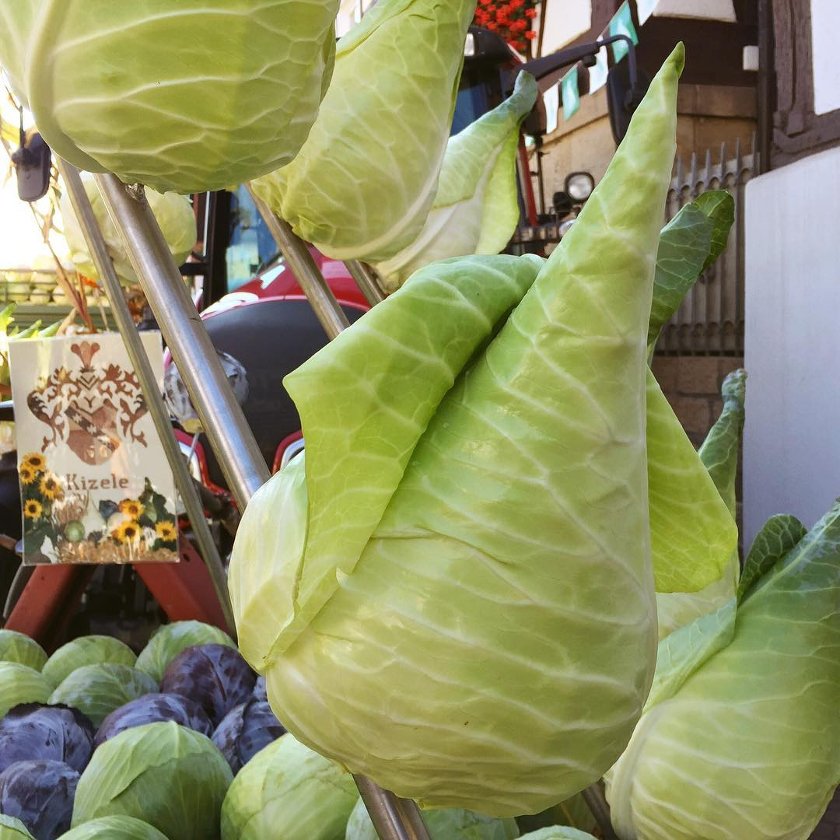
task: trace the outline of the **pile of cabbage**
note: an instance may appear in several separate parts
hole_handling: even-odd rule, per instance
[[[198,621],[181,621],[161,627],[137,656],[125,643],[109,636],[85,636],[72,640],[48,656],[34,640],[14,631],[0,629],[0,838],[150,840],[375,840],[375,832],[350,774],[287,734],[268,706],[264,682],[248,667],[226,632]],[[551,835],[521,833],[515,819],[502,820],[452,808],[427,814],[433,840],[509,840],[520,837],[591,837],[570,827],[553,826]]]

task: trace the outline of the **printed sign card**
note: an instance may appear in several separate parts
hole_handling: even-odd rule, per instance
[[[178,562],[176,496],[173,477],[120,334],[102,333],[94,335],[51,338],[10,342],[10,362],[24,523],[24,563],[115,563]],[[163,374],[163,357],[160,333],[144,332],[140,336],[160,382]]]

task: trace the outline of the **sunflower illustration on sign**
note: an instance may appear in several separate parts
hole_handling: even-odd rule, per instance
[[[92,361],[100,349],[98,342],[81,341],[70,346],[71,351],[82,363],[78,370],[69,370],[64,366],[55,369],[27,395],[27,404],[33,415],[48,427],[41,450],[65,442],[84,463],[97,466],[110,460],[126,438],[146,447],[145,434],[137,429],[137,423],[148,411],[136,374],[114,363],[95,366]]]

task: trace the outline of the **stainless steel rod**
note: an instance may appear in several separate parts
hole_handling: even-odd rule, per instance
[[[373,306],[381,302],[385,299],[385,295],[378,282],[376,277],[370,267],[359,260],[346,260],[345,265],[361,291],[370,305]]]
[[[322,276],[308,248],[294,233],[288,223],[278,218],[249,186],[248,190],[260,214],[285,258],[330,340],[334,338],[349,325],[349,320]]]
[[[380,788],[368,778],[356,775],[354,779],[376,830],[380,840],[429,840],[429,835],[417,805],[411,800],[403,799],[390,792]]]
[[[600,782],[596,782],[582,791],[583,798],[598,826],[604,840],[619,840],[613,829],[610,816],[610,810],[603,791]]]
[[[296,236],[287,223],[275,216],[267,206],[249,189],[258,210],[266,223],[330,339],[336,336],[349,325],[349,321],[323,278],[305,243]],[[411,800],[403,799],[377,786],[372,780],[360,775],[353,776],[380,840],[431,840],[417,805]]]
[[[234,396],[218,357],[147,202],[142,187],[128,187],[111,174],[97,174],[95,178],[125,246],[131,263],[180,373],[230,489],[242,511],[258,488],[268,480],[270,473],[240,406]]]
[[[204,514],[204,509],[185,460],[173,432],[171,421],[154,373],[131,315],[100,228],[77,169],[59,158],[56,164],[65,184],[71,204],[75,212],[93,260],[99,272],[114,318],[139,381],[148,408],[175,479],[176,485],[184,503],[200,553],[205,563],[230,633],[235,634],[235,624],[223,564]]]

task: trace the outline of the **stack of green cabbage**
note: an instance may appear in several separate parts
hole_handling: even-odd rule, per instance
[[[334,23],[339,0],[133,0],[129,2],[91,3],[86,0],[16,0],[0,4],[0,60],[19,96],[33,113],[40,133],[56,153],[79,168],[93,172],[111,171],[127,182],[139,181],[160,191],[195,192],[221,188],[264,174],[292,160],[308,134],[329,81],[334,58]]]
[[[646,354],[657,245],[674,148],[676,88],[683,55],[679,47],[657,76],[606,176],[573,229],[550,258],[477,257],[434,263],[285,380],[301,414],[308,451],[253,497],[237,537],[230,579],[241,649],[252,665],[266,673],[270,699],[279,717],[300,740],[351,769],[427,806],[456,806],[502,817],[541,810],[596,780],[622,751],[638,718],[652,678],[657,634],[653,589],[695,591],[718,579],[735,546],[734,522],[647,370]],[[671,550],[670,518],[687,497],[678,485],[694,471],[702,478],[693,514],[712,534],[698,533],[692,556]],[[664,492],[648,515],[648,472]],[[646,440],[646,414],[661,418],[656,441]],[[678,460],[657,466],[657,446]]]

